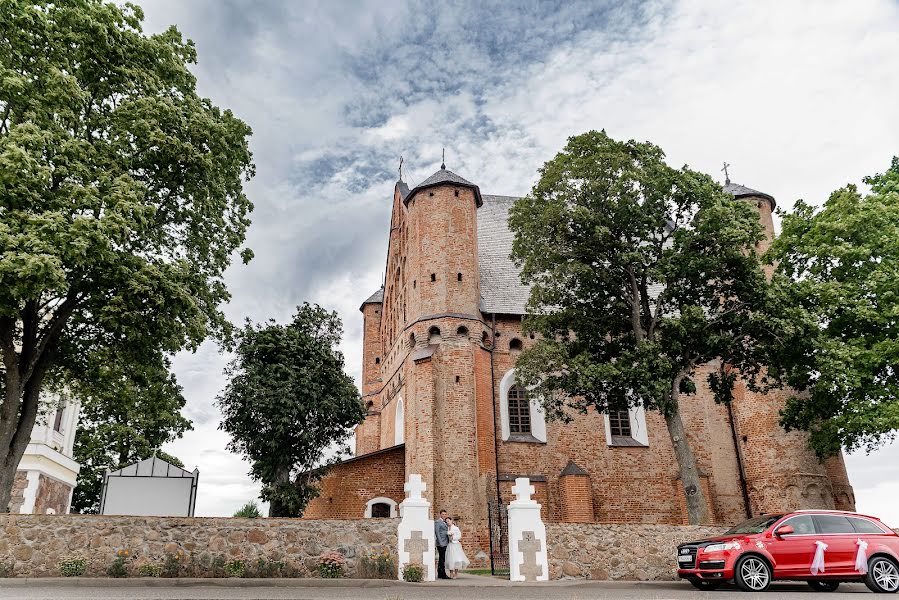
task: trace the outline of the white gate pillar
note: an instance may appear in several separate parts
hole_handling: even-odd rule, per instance
[[[508,506],[508,525],[510,581],[547,581],[549,572],[546,538],[546,530],[540,514],[541,505],[530,497],[535,491],[528,478],[517,478],[512,491],[517,497]]]
[[[420,564],[423,569],[423,580],[428,581],[436,580],[435,565],[435,538],[434,523],[429,515],[430,504],[421,494],[427,487],[419,474],[410,474],[408,482],[403,485],[407,496],[399,506],[401,519],[398,528],[398,579],[403,581],[403,570],[409,564]]]

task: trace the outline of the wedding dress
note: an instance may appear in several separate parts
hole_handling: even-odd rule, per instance
[[[446,553],[446,557],[445,561],[447,570],[461,570],[467,568],[470,562],[464,552],[461,543],[461,530],[454,524],[449,528],[448,533],[450,541]]]

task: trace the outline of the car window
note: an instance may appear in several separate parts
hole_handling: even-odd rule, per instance
[[[855,530],[847,518],[843,516],[833,515],[814,515],[817,533],[821,534],[854,534]]]
[[[854,528],[856,533],[869,534],[880,534],[884,533],[881,528],[874,523],[866,519],[852,517],[848,517],[848,519]]]
[[[756,534],[761,533],[781,518],[782,515],[763,515],[743,522],[728,530],[725,534]]]
[[[794,535],[807,535],[816,534],[816,528],[811,515],[801,515],[789,519],[782,523],[780,527],[788,525],[794,528]]]

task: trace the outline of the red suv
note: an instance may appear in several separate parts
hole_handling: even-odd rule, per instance
[[[804,510],[785,514],[760,516],[740,524],[718,537],[680,545],[677,551],[678,575],[702,590],[713,590],[731,579],[741,590],[757,592],[765,590],[773,580],[806,580],[815,591],[835,591],[840,583],[862,581],[874,592],[893,593],[899,590],[899,536],[874,517],[853,513],[823,510]]]

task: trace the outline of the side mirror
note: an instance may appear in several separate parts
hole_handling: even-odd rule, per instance
[[[780,527],[775,531],[775,537],[781,537],[785,535],[790,535],[795,533],[794,528],[788,525]]]

